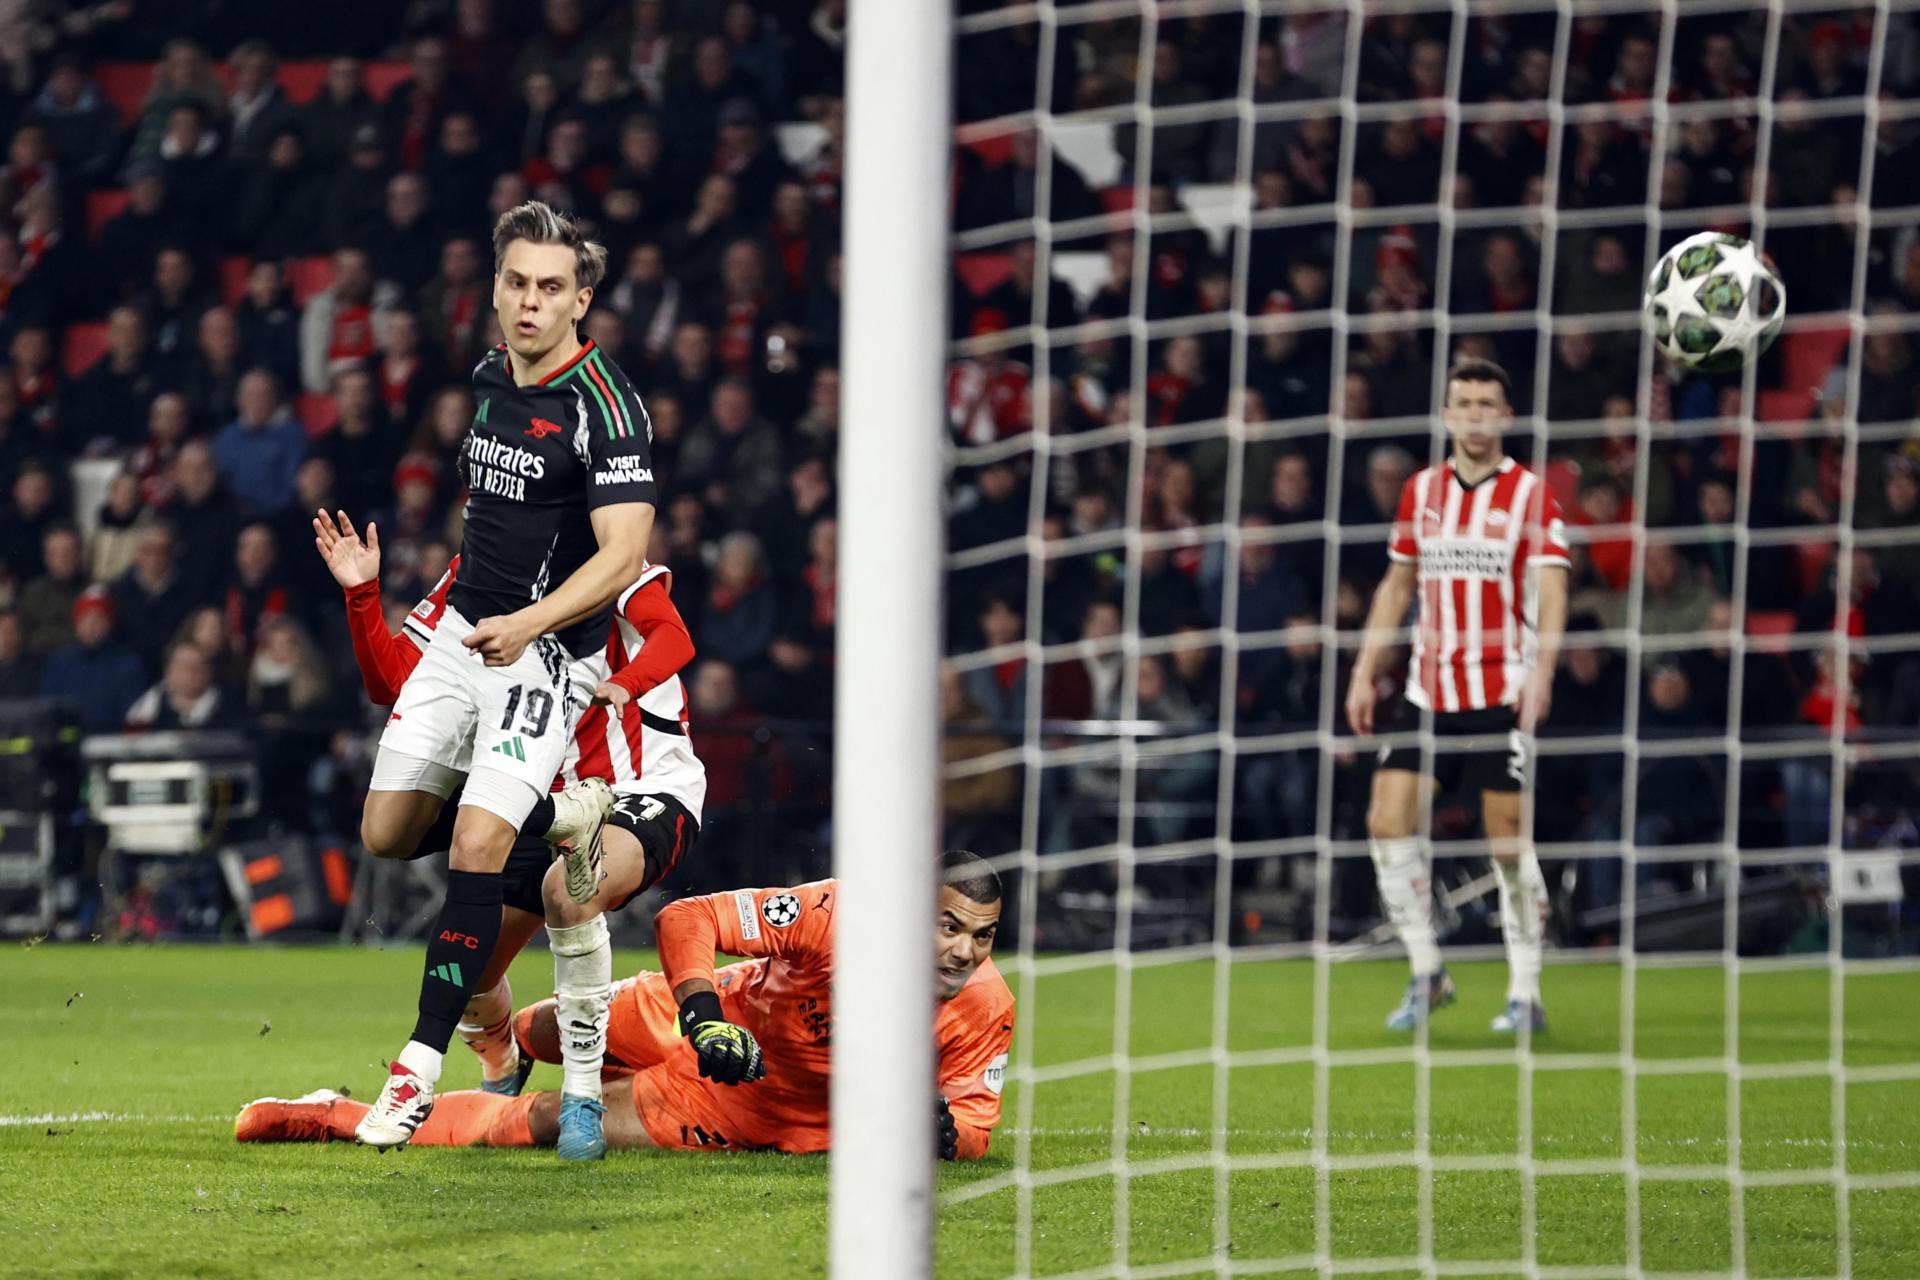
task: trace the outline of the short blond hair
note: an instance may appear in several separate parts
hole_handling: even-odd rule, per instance
[[[574,250],[576,262],[576,288],[596,287],[606,272],[607,252],[604,246],[587,238],[575,219],[554,209],[543,201],[530,200],[505,212],[495,224],[493,242],[497,274],[508,246],[518,239],[534,244],[562,245]]]

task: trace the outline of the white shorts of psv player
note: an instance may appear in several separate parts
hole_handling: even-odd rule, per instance
[[[519,829],[540,797],[546,794],[567,753],[577,717],[591,695],[591,670],[569,659],[564,648],[548,636],[533,642],[513,665],[496,668],[461,643],[474,626],[449,605],[417,665],[406,680],[381,738],[369,789],[383,791],[424,791],[446,799],[466,776],[462,803],[487,810]]]

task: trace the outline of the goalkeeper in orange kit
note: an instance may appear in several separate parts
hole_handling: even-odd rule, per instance
[[[832,937],[838,885],[831,879],[784,889],[748,889],[681,900],[661,910],[655,924],[663,972],[641,974],[616,986],[612,1001],[606,1053],[605,1136],[610,1146],[813,1152],[829,1147]],[[971,1159],[984,1155],[1000,1113],[1000,1098],[1013,1028],[1013,996],[990,957],[1002,909],[999,877],[983,859],[956,850],[943,855],[933,973],[939,1005],[934,1024],[940,1087],[929,1105],[942,1158]],[[516,1097],[468,1091],[445,1094],[412,1139],[414,1145],[549,1146],[558,1138],[559,1092]],[[325,1091],[294,1100],[264,1099],[246,1106],[235,1123],[242,1142],[351,1140],[366,1105]],[[523,1051],[549,1063],[561,1061],[555,1003],[550,999],[516,1014],[515,1031]],[[715,970],[715,952],[752,958]]]

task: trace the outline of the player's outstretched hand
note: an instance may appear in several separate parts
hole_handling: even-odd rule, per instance
[[[680,1025],[696,1052],[700,1075],[721,1084],[734,1085],[754,1082],[765,1077],[765,1066],[761,1048],[746,1028],[727,1022],[722,1014],[717,995],[711,991],[693,993],[681,1002]]]
[[[592,702],[598,705],[606,705],[618,713],[633,697],[626,688],[612,681],[600,683],[594,690]]]
[[[312,523],[315,534],[315,545],[336,581],[344,588],[350,588],[374,581],[378,578],[381,558],[376,525],[369,523],[364,543],[344,511],[337,512],[337,517],[319,509]]]
[[[484,618],[476,624],[462,642],[467,648],[480,652],[488,666],[509,666],[518,661],[528,646],[537,637],[518,622],[518,614]]]
[[[951,1114],[947,1098],[943,1095],[937,1095],[936,1120],[936,1146],[938,1158],[942,1160],[958,1160],[958,1136],[957,1126]]]
[[[1365,737],[1373,732],[1377,691],[1371,678],[1362,678],[1357,672],[1351,681],[1346,700],[1345,707],[1348,720],[1355,733]]]

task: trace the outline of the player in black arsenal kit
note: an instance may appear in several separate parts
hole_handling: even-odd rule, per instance
[[[472,375],[477,416],[463,445],[461,464],[470,494],[461,549],[462,569],[450,590],[450,603],[470,620],[510,615],[568,578],[599,549],[587,513],[614,503],[655,503],[656,487],[649,454],[650,426],[638,396],[623,373],[589,340],[569,362],[529,387],[515,385],[506,346],[488,352]],[[553,635],[572,658],[583,658],[605,646],[612,599],[605,606]]]
[[[506,342],[483,358],[473,374],[477,410],[459,459],[469,492],[458,576],[420,662],[404,684],[380,743],[362,823],[362,842],[379,857],[411,854],[453,790],[465,782],[450,845],[447,897],[430,934],[415,1030],[356,1135],[382,1149],[405,1143],[430,1111],[445,1049],[499,937],[503,869],[518,833],[538,807],[543,814],[527,833],[561,840],[548,791],[596,680],[589,662],[605,645],[612,603],[642,574],[656,498],[647,413],[624,374],[576,332],[605,268],[605,250],[586,239],[572,221],[536,200],[505,213],[495,228],[494,304]]]

